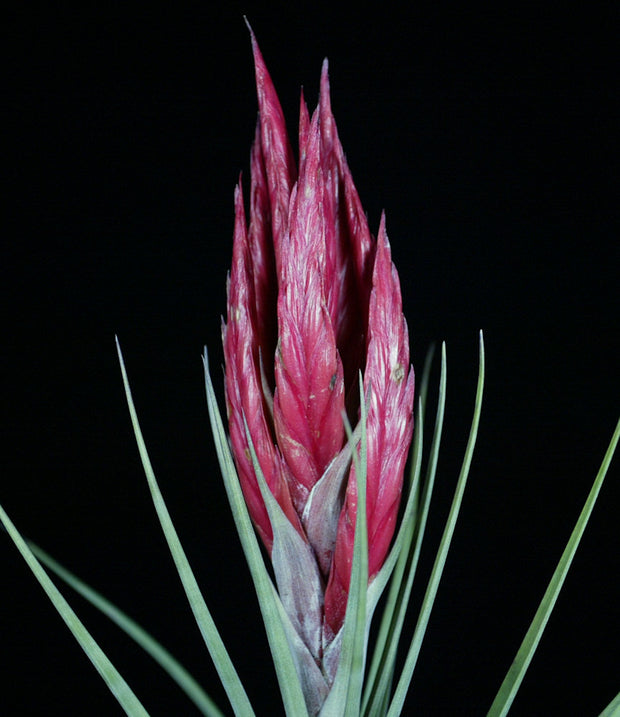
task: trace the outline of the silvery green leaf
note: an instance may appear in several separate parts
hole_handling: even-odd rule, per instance
[[[302,523],[316,555],[322,572],[325,576],[329,573],[336,537],[338,522],[343,503],[346,480],[351,461],[351,445],[348,441],[343,448],[328,466],[322,476],[311,491],[302,516]],[[359,424],[353,435],[353,442],[357,445],[361,432]]]
[[[325,677],[318,666],[316,661],[301,639],[287,615],[274,587],[274,599],[280,610],[281,621],[288,639],[291,653],[304,694],[308,711],[312,715],[317,715],[327,695],[329,688]]]
[[[246,423],[246,434],[259,487],[270,518],[273,534],[273,542],[271,559],[281,601],[291,622],[315,658],[320,658],[322,616],[322,605],[323,588],[316,559],[309,543],[303,539],[288,519],[269,490],[256,456],[251,436]]]

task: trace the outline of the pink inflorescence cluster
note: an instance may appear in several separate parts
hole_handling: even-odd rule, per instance
[[[405,465],[413,429],[414,374],[410,364],[407,326],[403,316],[399,279],[392,260],[383,215],[376,240],[372,236],[340,143],[330,103],[327,61],[323,64],[318,105],[311,117],[302,94],[299,125],[299,167],[295,163],[280,103],[255,39],[252,35],[259,108],[259,116],[251,157],[249,224],[245,215],[241,183],[236,187],[233,259],[228,284],[227,322],[223,325],[227,406],[231,444],[247,506],[258,532],[270,554],[275,551],[272,525],[253,465],[248,433],[267,485],[313,563],[300,590],[313,589],[314,613],[299,617],[300,601],[284,602],[304,642],[329,683],[333,670],[325,669],[322,660],[343,625],[349,586],[357,506],[357,484],[342,414],[354,425],[359,421],[359,371],[367,401],[367,513],[370,581],[381,568],[394,533]]]

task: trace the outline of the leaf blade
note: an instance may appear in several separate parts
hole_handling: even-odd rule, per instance
[[[71,587],[80,595],[103,613],[148,653],[170,676],[176,682],[202,713],[208,717],[223,717],[223,713],[206,693],[192,675],[153,637],[132,619],[98,592],[61,565],[38,546],[28,541],[30,548],[39,561]]]
[[[49,577],[26,542],[0,505],[0,520],[31,570],[65,623],[119,703],[130,717],[148,717],[148,713],[126,682],[97,643]]]
[[[203,358],[206,394],[212,432],[226,490],[236,527],[255,587],[270,647],[286,713],[290,717],[307,717],[304,698],[294,665],[285,630],[280,619],[281,606],[276,601],[277,594],[265,565],[244,498],[231,454],[209,371],[206,348]]]
[[[620,418],[619,420],[594,482],[566,546],[544,594],[530,626],[488,712],[488,717],[496,717],[507,714],[519,688],[539,643],[557,599],[588,521],[592,512],[620,437]]]
[[[618,693],[614,699],[610,703],[601,713],[598,717],[618,717],[620,714],[620,693]]]
[[[445,410],[447,376],[446,357],[445,342],[442,347],[439,392],[435,424],[419,511],[411,522],[406,548],[400,555],[385,611],[391,610],[390,620],[382,625],[377,640],[377,646],[383,651],[377,658],[375,683],[370,686],[364,702],[364,713],[371,717],[378,717],[385,713],[385,706],[389,701],[389,692],[391,687],[399,643],[419,558],[431,501],[435,478],[442,433]],[[423,406],[426,402],[425,397],[425,388],[428,384],[428,370],[425,369],[423,384],[424,391],[419,409],[420,422],[423,415]],[[418,425],[421,435],[422,427],[418,421]]]
[[[368,547],[366,509],[367,447],[367,409],[361,374],[359,378],[360,402],[360,427],[361,425],[359,456],[355,444],[354,433],[346,417],[343,417],[355,467],[357,486],[357,503],[354,545],[345,619],[341,629],[342,641],[338,666],[331,690],[320,713],[321,717],[358,717],[360,710],[365,660],[366,614],[368,579]]]
[[[484,384],[485,366],[484,344],[482,332],[480,332],[479,341],[479,370],[473,418],[464,458],[451,507],[420,611],[419,617],[403,668],[394,693],[388,712],[388,717],[397,717],[401,712],[413,674],[434,601],[447,557],[450,544],[453,535],[465,488],[476,441],[481,410]]]
[[[254,717],[254,713],[244,688],[216,627],[181,544],[161,492],[157,483],[141,430],[132,396],[128,378],[119,343],[116,338],[117,349],[130,416],[140,456],[156,511],[178,573],[201,634],[223,685],[235,714],[244,717]]]

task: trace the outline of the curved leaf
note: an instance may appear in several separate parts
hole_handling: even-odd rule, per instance
[[[530,626],[502,684],[488,712],[488,717],[499,717],[507,714],[531,661],[555,604],[596,501],[620,437],[620,420],[619,420],[595,480],[580,515]]]
[[[156,480],[139,424],[119,343],[116,338],[117,348],[126,396],[136,440],[156,512],[193,613],[199,628],[235,714],[247,717],[253,717],[254,713],[246,693],[212,618],[181,544]]]
[[[83,597],[108,617],[148,653],[176,682],[202,713],[208,717],[223,717],[223,714],[194,678],[165,648],[138,624],[112,603],[61,565],[38,546],[29,541],[28,545],[38,560],[47,567]]]
[[[234,520],[255,587],[270,647],[286,713],[290,717],[307,717],[304,698],[287,638],[280,616],[280,607],[276,599],[277,594],[265,565],[244,498],[234,464],[209,372],[206,348],[203,358],[207,402],[213,436],[224,483]]]
[[[405,662],[392,699],[388,713],[388,717],[397,717],[401,712],[413,674],[443,570],[454,531],[468,476],[478,431],[483,395],[485,367],[483,335],[480,331],[479,344],[479,371],[473,419],[464,458],[451,507],[421,608],[418,620]]]
[[[49,577],[2,507],[0,505],[0,519],[14,543],[58,612],[82,648],[127,714],[131,717],[148,717],[148,713],[126,682],[102,650]]]

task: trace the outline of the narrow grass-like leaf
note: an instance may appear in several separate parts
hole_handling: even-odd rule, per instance
[[[422,373],[422,377],[418,393],[420,398],[421,406],[424,415],[426,415],[426,409],[427,397],[430,379],[430,374],[435,352],[435,345],[433,342],[430,346],[426,354]],[[445,341],[442,344],[442,361],[445,350]]]
[[[612,701],[601,713],[598,717],[620,717],[620,694],[619,692]]]
[[[413,529],[416,524],[418,510],[420,473],[422,457],[423,427],[422,398],[418,402],[417,426],[414,431],[410,485],[411,486],[396,538],[392,547],[383,565],[368,587],[366,606],[367,623],[366,628],[365,647],[368,642],[371,623],[375,610],[384,591],[401,556],[409,552],[413,534]],[[380,664],[380,656],[377,650],[382,650],[383,645],[376,641],[373,653],[374,675],[370,671],[365,683],[363,705],[367,703],[370,690],[369,681],[376,679],[376,671]],[[382,626],[387,630],[390,623],[390,611],[394,608],[389,603],[389,598],[382,616]],[[393,577],[398,581],[398,575]]]
[[[254,712],[245,691],[201,593],[199,587],[181,544],[156,480],[139,424],[119,343],[117,338],[117,348],[124,386],[133,428],[141,459],[155,508],[177,570],[198,626],[235,714],[246,717],[253,716]]]
[[[409,493],[395,541],[383,566],[369,587],[368,595],[369,609],[371,616],[389,580],[390,588],[383,611],[366,679],[362,705],[362,713],[366,712],[370,696],[376,692],[376,683],[379,678],[379,671],[381,667],[391,624],[395,614],[398,591],[401,582],[404,563],[402,558],[409,553],[417,521],[419,502],[419,485],[422,456],[423,434],[423,403],[421,397],[418,402],[413,439],[412,461]]]
[[[424,413],[432,358],[434,353],[434,344],[428,350],[423,371],[414,432],[407,498],[395,540],[383,565],[369,586],[367,600],[367,620],[371,619],[377,604],[390,578],[402,551],[408,552],[412,537],[412,529],[417,520],[418,514],[420,471],[422,462]],[[390,617],[383,612],[382,624],[389,623]],[[369,680],[372,679],[373,665],[369,669]],[[375,646],[375,656],[377,651]]]
[[[391,687],[398,647],[419,558],[432,495],[440,446],[445,408],[447,371],[446,366],[445,342],[442,346],[442,355],[439,393],[435,425],[418,519],[410,522],[408,548],[401,553],[391,586],[384,615],[388,618],[382,623],[375,650],[376,664],[374,673],[369,674],[369,685],[363,706],[363,714],[375,717],[384,714],[385,704]],[[370,687],[370,674],[375,680]],[[419,415],[423,411],[420,405]]]
[[[392,547],[383,565],[369,586],[367,602],[367,613],[372,614],[381,596],[391,577],[390,590],[391,594],[393,582],[399,579],[391,574],[398,569],[399,562],[409,551],[416,522],[418,518],[419,498],[419,479],[422,456],[423,430],[422,423],[423,417],[421,403],[419,400],[416,418],[419,427],[414,431],[411,473],[414,477],[397,534]],[[389,595],[382,617],[382,625],[389,625],[391,608]],[[382,642],[381,637],[382,628],[380,628],[374,651],[375,655]],[[368,679],[373,674],[372,664],[369,668]]]
[[[27,544],[2,507],[0,505],[0,520],[31,570],[58,612],[82,648],[126,713],[131,717],[148,717],[148,713],[126,682],[102,650],[49,577]]]
[[[366,679],[362,702],[362,714],[367,715],[371,710],[374,715],[377,705],[385,702],[386,688],[383,682],[388,643],[392,625],[398,611],[398,598],[407,556],[410,552],[417,520],[419,497],[419,477],[410,491],[396,541],[388,557],[381,570],[369,588],[369,602],[377,603],[390,577],[390,588],[383,611]],[[421,399],[416,416],[416,426],[414,430],[414,458],[418,466],[418,477],[421,461],[421,447],[423,439],[423,419]],[[374,595],[377,579],[381,581],[378,595]],[[389,571],[387,575],[382,575],[385,570]],[[380,708],[377,714],[383,714]]]
[[[146,651],[170,676],[176,682],[202,713],[208,717],[224,717],[222,712],[189,672],[154,638],[138,624],[112,603],[61,565],[43,550],[32,542],[27,542],[30,548],[39,561],[71,587],[84,598],[108,617],[122,630]]]
[[[506,715],[520,686],[549,619],[596,501],[620,437],[620,420],[619,420],[592,487],[572,533],[539,606],[514,660],[488,712],[488,717],[497,717]]]
[[[366,596],[368,585],[368,551],[366,501],[367,457],[367,407],[363,389],[361,373],[359,378],[360,394],[360,418],[361,430],[359,455],[354,443],[353,431],[347,419],[343,416],[348,439],[352,444],[352,456],[354,461],[357,485],[357,503],[354,544],[349,590],[344,623],[342,629],[342,643],[339,662],[333,685],[321,712],[321,717],[359,717],[364,673],[366,629]]]
[[[473,455],[478,429],[482,403],[485,368],[483,335],[480,331],[479,346],[479,370],[474,412],[471,428],[463,462],[450,511],[420,611],[419,617],[403,668],[394,693],[387,717],[397,717],[401,712],[413,674],[434,601],[436,596],[450,544],[454,531]]]
[[[423,370],[417,414],[415,420],[412,456],[409,483],[409,492],[396,539],[388,557],[369,589],[369,602],[378,601],[394,569],[389,592],[383,612],[365,684],[362,706],[363,714],[367,712],[369,700],[377,694],[377,683],[380,668],[384,661],[387,640],[395,613],[396,604],[404,568],[403,556],[409,552],[418,516],[419,486],[423,439],[423,428],[426,400],[431,366],[434,353],[434,345],[431,345],[427,353]],[[378,586],[378,596],[373,594]]]
[[[227,494],[234,520],[255,587],[286,713],[290,717],[307,717],[303,693],[297,675],[287,636],[280,617],[281,605],[276,604],[277,594],[265,565],[247,508],[234,464],[209,372],[206,348],[203,360],[204,365],[207,402],[214,441]]]
[[[360,373],[360,414],[361,426],[360,455],[353,451],[356,469],[357,495],[357,507],[354,546],[349,595],[345,620],[341,661],[344,660],[343,674],[347,674],[348,686],[344,712],[344,717],[355,717],[359,715],[363,682],[365,659],[366,617],[366,600],[368,584],[368,546],[366,500],[367,464],[367,407],[364,395],[362,377]],[[352,427],[346,422],[348,441],[354,441]],[[350,622],[350,627],[346,626],[347,617]]]

